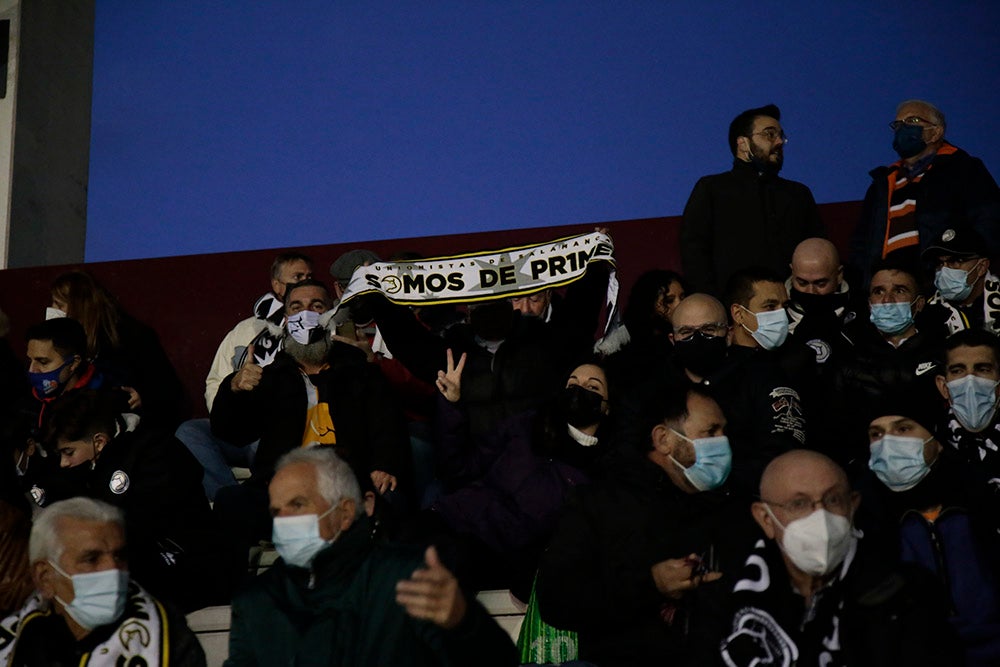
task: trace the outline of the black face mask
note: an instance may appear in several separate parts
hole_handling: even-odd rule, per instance
[[[818,294],[801,292],[793,288],[791,298],[792,302],[799,306],[804,313],[815,314],[831,312],[841,305],[840,301],[837,297],[837,293],[825,294]]]
[[[675,340],[674,351],[682,367],[701,377],[707,377],[720,368],[725,360],[727,349],[726,336],[714,336],[700,332],[696,332],[688,338],[681,340]]]
[[[75,466],[67,468],[60,468],[54,475],[54,485],[58,490],[60,497],[69,497],[79,495],[88,495],[89,483],[93,473],[95,461],[86,461]]]
[[[506,338],[510,333],[513,325],[514,313],[512,305],[506,299],[496,302],[479,305],[469,311],[469,323],[474,333],[485,341],[500,341]]]
[[[893,148],[901,158],[905,159],[916,156],[924,150],[927,145],[923,138],[923,132],[924,128],[918,125],[907,125],[903,124],[894,132]]]
[[[604,400],[600,394],[590,391],[579,385],[565,387],[559,397],[558,407],[569,424],[577,428],[583,428],[597,424],[603,419],[602,405]]]

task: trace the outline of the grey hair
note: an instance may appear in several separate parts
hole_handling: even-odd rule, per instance
[[[946,121],[944,113],[933,104],[924,100],[916,99],[911,99],[901,102],[897,107],[896,112],[897,116],[902,108],[908,105],[917,105],[925,107],[929,111],[930,121],[942,128],[942,133],[946,128]]]
[[[34,521],[29,538],[29,559],[31,563],[48,560],[58,561],[65,548],[58,530],[59,520],[66,519],[105,523],[113,523],[125,530],[124,514],[119,508],[102,501],[86,497],[76,497],[56,502],[42,510]]]
[[[313,466],[316,472],[316,479],[319,494],[332,506],[347,497],[355,503],[356,514],[359,518],[364,512],[364,506],[359,484],[351,467],[339,457],[332,448],[323,446],[311,447],[294,449],[280,458],[275,468],[276,472],[290,465],[306,463]]]

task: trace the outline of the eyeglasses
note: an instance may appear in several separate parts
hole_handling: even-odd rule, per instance
[[[697,333],[716,337],[725,335],[728,330],[728,325],[721,323],[710,323],[695,327],[682,327],[675,331],[675,338],[682,340],[689,338]]]
[[[849,514],[852,496],[850,493],[831,491],[825,495],[819,501],[803,496],[798,497],[786,503],[779,503],[766,500],[761,497],[761,501],[771,506],[782,508],[792,519],[801,518],[811,513],[819,505],[834,514],[845,515]]]
[[[760,135],[766,138],[768,141],[773,142],[779,138],[787,144],[788,138],[784,131],[770,127],[760,131],[752,133],[752,136]]]
[[[895,120],[889,123],[889,126],[894,132],[905,125],[918,126],[925,126],[936,127],[937,124],[922,118],[915,116],[910,116],[900,120]]]

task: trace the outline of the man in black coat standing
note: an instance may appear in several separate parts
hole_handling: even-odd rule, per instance
[[[772,104],[742,112],[730,124],[728,139],[734,162],[731,171],[702,177],[696,184],[685,207],[680,235],[680,248],[684,276],[690,282],[693,292],[704,292],[720,297],[730,276],[740,269],[759,265],[786,276],[788,265],[797,244],[808,237],[826,236],[813,196],[807,185],[778,177],[783,161],[783,153],[786,137],[780,123],[780,110]]]

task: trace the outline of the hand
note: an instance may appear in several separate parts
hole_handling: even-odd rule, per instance
[[[439,390],[449,402],[455,403],[460,399],[461,391],[461,377],[467,357],[466,353],[462,354],[456,367],[454,362],[452,349],[446,349],[446,371],[439,370],[436,384]]]
[[[331,334],[331,340],[347,344],[355,347],[365,353],[366,359],[369,363],[373,362],[376,356],[367,340],[347,337],[339,334]]]
[[[397,481],[396,477],[386,472],[377,470],[370,472],[371,479],[376,489],[380,495],[385,493],[388,490],[395,490],[397,485]]]
[[[464,617],[467,609],[467,602],[453,574],[441,564],[435,547],[431,546],[425,551],[425,561],[426,567],[415,570],[410,579],[398,581],[396,587],[396,602],[405,608],[407,614],[418,619],[430,621],[445,629],[451,629],[457,626]]]
[[[711,571],[695,575],[694,570],[700,563],[700,558],[695,554],[691,554],[685,558],[665,560],[652,566],[651,571],[656,587],[665,596],[676,599],[680,599],[685,591],[695,589],[703,583],[715,581],[723,577],[721,572]]]
[[[140,395],[133,387],[122,386],[119,388],[128,395],[128,407],[133,410],[140,409],[142,405],[142,401]]]
[[[608,236],[610,237],[610,229],[607,227],[603,227],[599,226],[594,228],[594,231]]]
[[[259,385],[262,376],[263,368],[255,362],[254,353],[254,345],[250,344],[246,351],[246,361],[239,371],[234,375],[231,381],[231,388],[233,392],[251,391]]]

